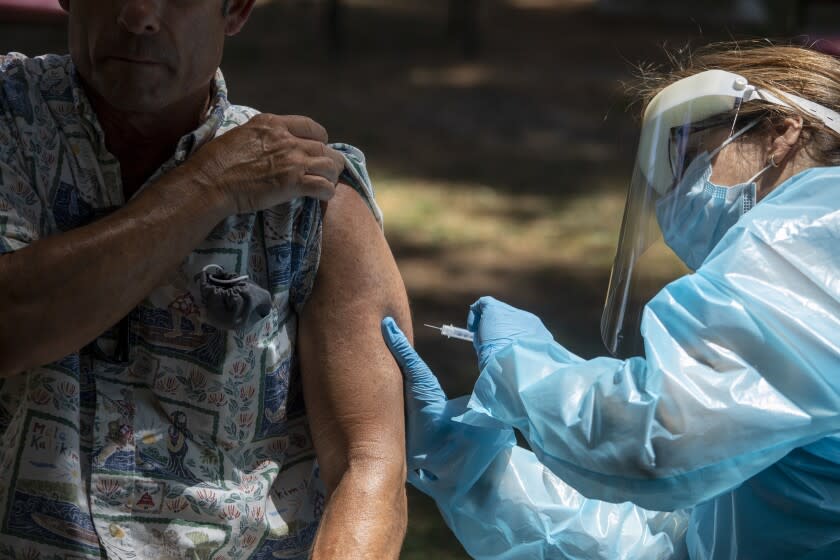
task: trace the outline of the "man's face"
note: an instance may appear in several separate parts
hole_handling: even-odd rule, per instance
[[[120,110],[136,112],[153,112],[161,110],[207,87],[221,60],[225,36],[226,19],[222,11],[223,0],[62,0],[62,5],[70,11],[69,30],[69,43],[72,59],[85,82],[109,104]]]

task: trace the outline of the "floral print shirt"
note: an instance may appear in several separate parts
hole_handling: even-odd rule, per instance
[[[301,198],[259,213],[232,216],[222,222],[165,283],[154,290],[119,324],[82,349],[57,362],[0,380],[0,558],[77,559],[290,559],[307,557],[325,503],[303,405],[295,353],[298,314],[311,291],[320,256],[321,208],[317,200]],[[85,225],[124,204],[119,163],[105,148],[104,136],[69,57],[53,55],[31,58],[15,53],[0,57],[0,254],[21,249],[36,240]],[[195,278],[208,263],[249,277],[271,293],[272,307],[267,317],[241,329],[222,331],[205,322]],[[150,181],[186,160],[202,144],[251,118],[257,111],[228,103],[225,83],[220,71],[214,81],[214,100],[202,125],[181,140],[174,155]],[[343,179],[358,191],[381,222],[361,153],[348,145],[333,145],[344,153],[347,163]]]

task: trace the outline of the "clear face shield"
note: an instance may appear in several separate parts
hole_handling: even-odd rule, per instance
[[[840,115],[796,96],[787,94],[783,100],[769,92],[752,86],[742,76],[719,70],[709,70],[681,80],[665,88],[649,103],[644,115],[636,163],[628,193],[620,236],[601,322],[602,339],[613,356],[625,358],[645,354],[640,332],[641,315],[646,303],[668,283],[698,267],[714,246],[737,219],[755,203],[755,177],[732,188],[717,187],[710,181],[712,160],[718,152],[757,124],[738,117],[742,103],[757,101],[796,108],[813,114],[832,128],[840,126]]]

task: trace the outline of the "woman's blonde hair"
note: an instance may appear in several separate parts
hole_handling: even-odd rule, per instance
[[[840,111],[840,59],[805,47],[774,45],[764,41],[759,43],[725,43],[710,45],[682,55],[670,55],[672,66],[671,70],[643,68],[639,73],[639,81],[630,87],[645,107],[660,90],[681,79],[709,69],[720,69],[743,76],[751,84],[771,92],[784,99],[786,93],[794,94],[836,111]],[[742,105],[738,112],[738,120],[763,118],[764,122],[753,130],[757,133],[768,133],[779,127],[786,117],[800,117],[803,121],[803,129],[799,142],[806,152],[819,166],[840,166],[840,135],[827,127],[815,117],[801,110],[760,102],[750,102]]]

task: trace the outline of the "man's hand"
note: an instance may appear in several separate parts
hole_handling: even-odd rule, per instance
[[[230,203],[232,213],[240,214],[258,211],[304,196],[325,200],[332,198],[340,175],[345,165],[344,157],[337,151],[327,146],[328,138],[326,130],[316,122],[306,117],[259,114],[249,121],[203,146],[187,163],[199,171],[205,185],[217,188],[224,199]]]
[[[0,308],[4,313],[0,328],[0,379],[51,362],[79,349],[121,319],[153,289],[160,284],[221,220],[231,215],[265,209],[304,195],[324,200],[331,198],[346,161],[339,153],[326,146],[327,135],[324,129],[308,118],[261,115],[201,147],[187,162],[159,178],[117,211],[89,225],[35,241],[31,245],[0,257]],[[0,181],[25,184],[34,180],[25,172],[0,164]],[[66,328],[71,318],[75,328]]]

